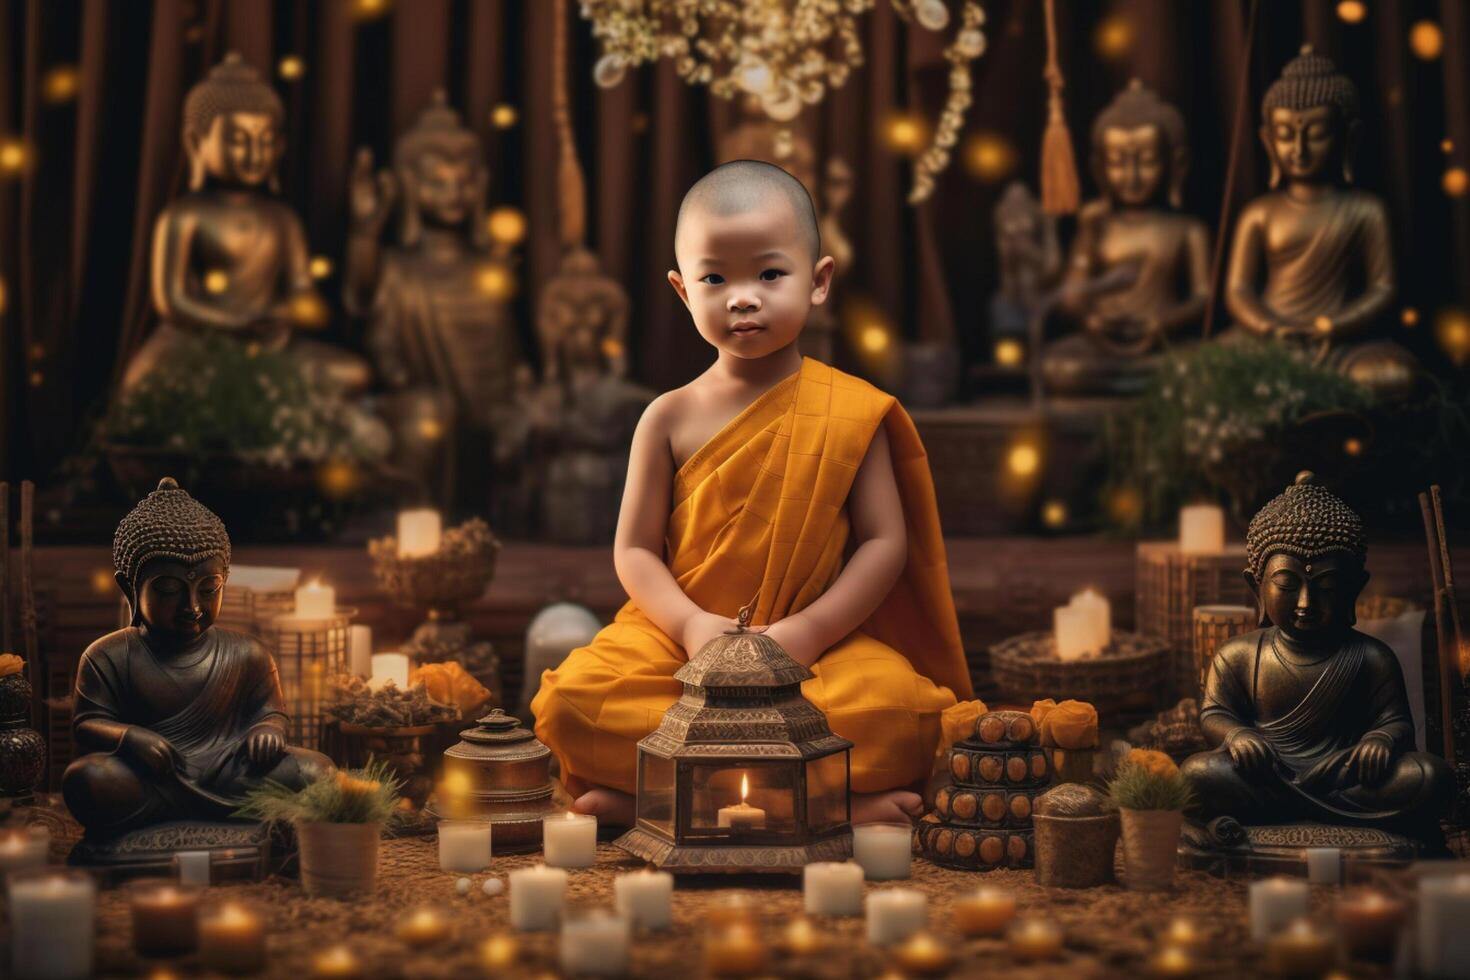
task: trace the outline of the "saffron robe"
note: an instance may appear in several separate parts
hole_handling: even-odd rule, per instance
[[[802,610],[824,592],[842,571],[850,529],[845,505],[853,480],[879,424],[885,427],[905,517],[910,555],[900,580],[866,622],[818,658],[801,693],[825,713],[834,732],[852,741],[851,790],[868,793],[913,786],[928,778],[936,749],[960,736],[984,706],[964,701],[973,693],[961,643],[927,456],[911,419],[893,397],[856,378],[807,357],[799,371],[760,396],[683,464],[675,475],[664,557],[679,586],[701,609],[731,618],[755,596],[754,625],[771,624]],[[588,646],[575,649],[559,667],[545,672],[532,707],[537,735],[556,755],[570,793],[596,784],[632,794],[636,788],[636,743],[654,730],[683,687],[673,676],[688,654],[630,600]]]

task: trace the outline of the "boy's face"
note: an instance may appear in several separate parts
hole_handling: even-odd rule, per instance
[[[697,207],[685,214],[674,245],[679,268],[668,273],[669,281],[687,307],[701,336],[720,351],[741,358],[758,359],[786,347],[798,338],[812,306],[826,301],[835,263],[831,256],[815,259],[801,233],[791,205],[779,193],[772,193],[751,210],[725,215],[706,207]]]

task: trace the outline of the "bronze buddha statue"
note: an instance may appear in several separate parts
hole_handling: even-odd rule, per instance
[[[1224,300],[1237,326],[1221,339],[1274,338],[1308,350],[1313,357],[1388,398],[1401,397],[1414,389],[1420,373],[1414,356],[1387,338],[1389,307],[1396,292],[1388,214],[1380,198],[1352,187],[1351,157],[1360,129],[1357,86],[1307,44],[1263,96],[1260,136],[1269,160],[1271,192],[1248,203],[1238,218],[1224,288]]]
[[[1194,217],[1178,213],[1190,160],[1183,115],[1135,79],[1096,118],[1092,131],[1091,168],[1103,196],[1083,207],[1057,302],[1062,316],[1080,326],[1082,331],[1049,344],[1042,353],[1042,374],[1048,391],[1059,394],[1126,394],[1140,391],[1155,367],[1159,349],[1202,319],[1209,293],[1210,247],[1206,225]]]
[[[129,391],[172,356],[190,334],[221,336],[275,351],[289,346],[311,379],[347,392],[361,391],[372,380],[366,360],[344,349],[298,336],[297,331],[320,329],[327,321],[327,307],[313,286],[308,245],[302,222],[291,207],[276,197],[278,165],[284,152],[284,108],[278,96],[238,54],[231,53],[188,93],[183,108],[183,144],[189,160],[188,192],[168,205],[155,221],[151,268],[152,297],[160,322],[123,373],[122,390]]]
[[[268,648],[254,637],[212,626],[219,614],[230,563],[230,542],[222,521],[167,477],[118,524],[113,547],[116,579],[131,607],[132,625],[94,641],[81,657],[76,678],[73,735],[81,754],[65,771],[61,787],[67,807],[91,837],[107,837],[171,820],[224,820],[233,816],[249,789],[268,779],[298,788],[333,766],[322,754],[286,745],[286,715],[275,663]]]
[[[1043,213],[1039,202],[1023,181],[1015,180],[1006,186],[992,212],[999,281],[998,289],[990,301],[990,330],[992,339],[1023,338],[1027,335],[1031,319],[1044,304],[1061,269],[1062,259],[1054,217]]]
[[[1210,750],[1190,757],[1182,768],[1196,788],[1196,817],[1202,822],[1225,816],[1246,825],[1281,824],[1301,820],[1398,832],[1438,849],[1444,845],[1438,819],[1445,814],[1453,788],[1449,769],[1439,757],[1415,750],[1413,724],[1401,668],[1393,649],[1353,628],[1355,603],[1368,579],[1363,522],[1343,501],[1305,474],[1256,514],[1248,526],[1246,579],[1258,598],[1261,628],[1229,640],[1219,648],[1209,667],[1199,721]]]

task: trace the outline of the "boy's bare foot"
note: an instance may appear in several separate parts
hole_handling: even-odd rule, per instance
[[[851,800],[851,820],[854,825],[885,822],[906,823],[923,815],[924,807],[922,798],[916,793],[905,791],[890,791],[870,794],[853,794]]]
[[[633,796],[615,790],[599,787],[582,794],[571,804],[574,812],[596,815],[600,826],[632,827],[636,817],[635,800]]]

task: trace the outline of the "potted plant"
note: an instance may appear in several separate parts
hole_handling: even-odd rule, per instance
[[[343,897],[372,890],[375,885],[379,840],[383,826],[398,815],[399,785],[384,762],[374,761],[361,770],[338,770],[324,775],[297,792],[271,780],[250,793],[237,815],[272,823],[287,822],[293,825],[298,839],[301,882],[308,896]]]
[[[1192,786],[1168,755],[1154,750],[1134,749],[1128,753],[1109,784],[1110,797],[1120,810],[1124,853],[1125,884],[1130,890],[1163,891],[1172,887],[1184,809],[1192,802]]]

